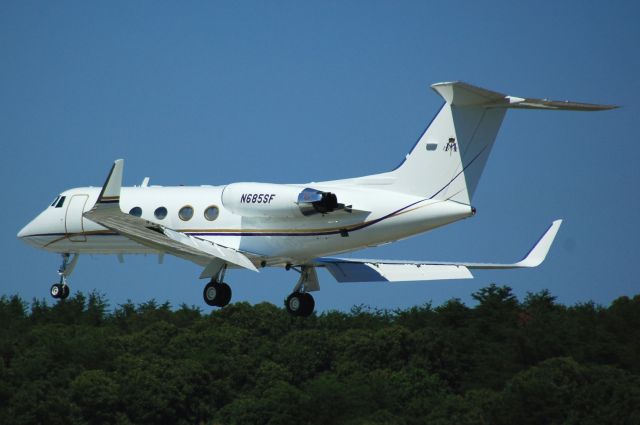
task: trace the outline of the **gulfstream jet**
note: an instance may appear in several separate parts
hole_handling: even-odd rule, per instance
[[[204,300],[208,305],[222,307],[231,301],[231,287],[224,281],[228,269],[245,269],[256,272],[265,267],[280,267],[298,272],[300,277],[284,303],[291,315],[308,316],[314,309],[315,303],[311,293],[320,289],[316,268],[325,268],[339,282],[387,281],[391,282],[472,278],[471,269],[503,269],[536,267],[543,262],[561,225],[561,220],[554,221],[521,262],[504,264],[460,262],[414,261],[341,258],[335,255],[399,240],[474,216],[473,197],[505,114],[510,108],[585,111],[608,110],[614,106],[514,97],[459,82],[444,82],[430,86],[444,99],[444,104],[400,166],[391,171],[350,179],[299,184],[281,184],[242,182],[220,186],[176,187],[149,186],[146,178],[141,186],[123,187],[124,160],[115,161],[102,187],[81,187],[64,191],[40,214],[18,233],[19,238],[36,247],[62,254],[59,281],[51,286],[50,293],[54,298],[63,299],[70,295],[67,280],[81,254],[131,254],[138,253],[171,254],[202,266],[200,278],[210,280],[204,287]]]

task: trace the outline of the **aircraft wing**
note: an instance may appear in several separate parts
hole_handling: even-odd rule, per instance
[[[258,271],[249,258],[240,251],[196,237],[188,235],[121,211],[119,201],[123,170],[123,159],[115,161],[94,207],[89,211],[84,213],[84,217],[141,244],[161,252],[165,252],[191,261],[201,265],[219,265],[213,269],[219,270],[225,263],[249,269],[254,271]],[[204,271],[202,277],[210,277]]]
[[[390,260],[358,259],[344,258],[333,258],[325,257],[316,259],[314,264],[318,267],[325,267],[338,282],[361,282],[384,281],[396,282],[401,281],[419,281],[457,279],[467,279],[474,278],[469,269],[505,269],[537,267],[544,261],[563,220],[555,220],[529,252],[523,259],[515,263],[467,263]]]

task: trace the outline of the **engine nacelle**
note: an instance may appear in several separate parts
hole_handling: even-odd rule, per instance
[[[344,207],[338,203],[336,195],[329,192],[323,192],[315,189],[307,188],[301,190],[300,187],[279,184],[259,183],[234,183],[226,186],[222,194],[222,202],[225,208],[236,214],[251,217],[297,217],[328,213]]]
[[[330,192],[324,192],[310,188],[305,188],[298,196],[298,206],[303,215],[307,216],[319,213],[323,214],[334,211],[337,209],[344,208],[344,206],[338,203],[336,195]]]

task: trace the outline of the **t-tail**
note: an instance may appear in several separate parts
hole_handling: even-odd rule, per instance
[[[431,87],[446,101],[442,107],[401,165],[391,172],[383,174],[392,179],[391,188],[397,191],[428,198],[450,200],[469,205],[472,199],[480,178],[506,112],[509,108],[586,111],[612,110],[615,106],[515,97],[477,87],[461,82],[434,83]]]

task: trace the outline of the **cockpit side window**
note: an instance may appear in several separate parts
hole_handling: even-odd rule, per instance
[[[61,196],[55,207],[56,208],[61,208],[63,205],[66,198],[65,196]]]
[[[51,207],[55,206],[58,201],[60,197],[61,196],[57,196],[51,204],[50,206],[53,206]]]

